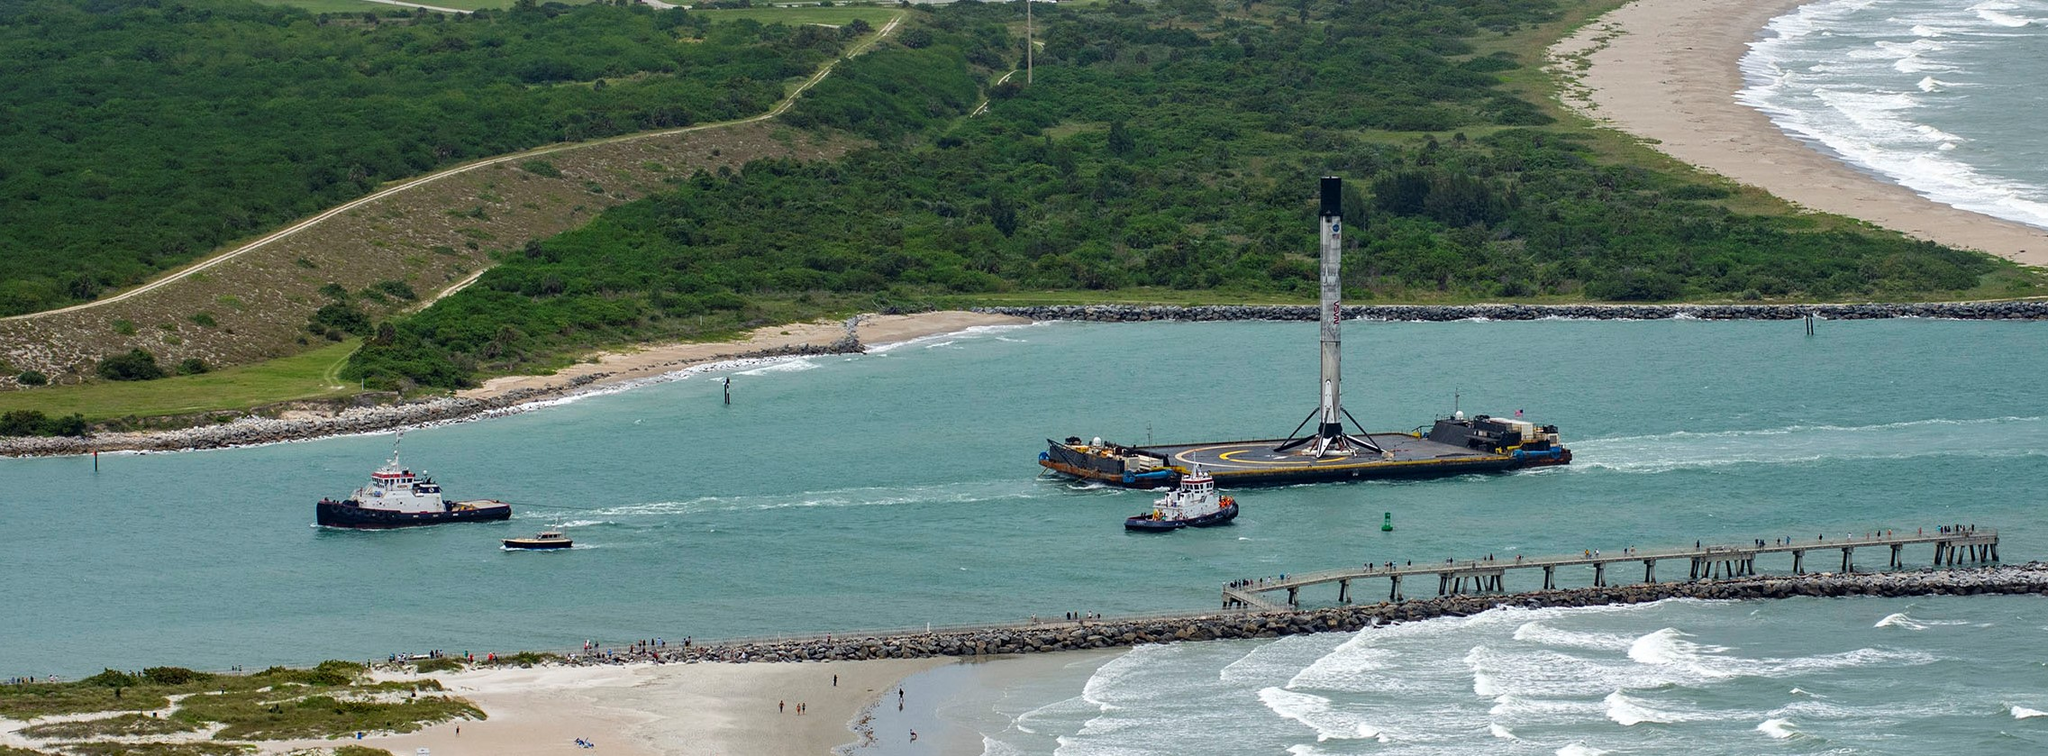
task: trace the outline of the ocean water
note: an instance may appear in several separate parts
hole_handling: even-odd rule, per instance
[[[910,691],[952,687],[970,692],[936,711],[956,732],[953,753],[1133,756],[1140,754],[1613,754],[2028,753],[2048,751],[2048,654],[2039,650],[2045,616],[2038,598],[1931,597],[1859,600],[1805,599],[1754,603],[1677,600],[1639,606],[1505,611],[1351,633],[1138,647],[1115,657],[1050,657],[1059,667],[1028,660],[955,668],[913,677],[904,684]],[[1032,677],[1004,673],[1003,664],[1039,665]],[[861,752],[907,756],[908,745]]]
[[[2041,139],[2038,125],[2048,119],[2048,58],[2038,54],[2048,37],[2048,3],[2041,0],[1820,0],[1774,20],[1741,63],[1748,84],[1737,99],[1761,110],[1787,132],[1938,202],[2030,225],[2048,228],[2048,142]]]
[[[391,451],[390,434],[214,451],[87,458],[0,460],[1,673],[72,675],[161,664],[217,669],[437,649],[480,653],[656,638],[721,638],[1060,616],[1211,609],[1226,580],[1376,561],[1569,552],[1969,523],[2001,529],[2012,562],[2048,554],[2039,487],[2048,477],[2048,412],[2040,403],[2048,362],[2041,324],[1913,320],[1822,322],[1813,338],[1795,321],[1348,323],[1346,405],[1374,430],[1410,429],[1451,410],[1511,413],[1558,425],[1579,459],[1572,467],[1427,481],[1349,483],[1245,491],[1235,526],[1162,535],[1125,534],[1120,524],[1151,495],[1039,478],[1035,460],[1045,438],[1089,434],[1126,442],[1268,437],[1287,433],[1315,401],[1316,326],[1306,323],[1053,324],[974,330],[857,356],[807,357],[737,372],[732,406],[721,404],[717,373],[404,436],[407,465],[434,474],[452,495],[514,501],[514,521],[372,533],[313,528],[312,501],[348,492]],[[1038,675],[987,664],[990,703],[941,713],[984,735],[988,753],[1171,753],[1433,751],[1659,752],[1706,737],[1709,752],[1906,752],[1939,745],[2028,750],[2048,712],[2048,605],[2029,598],[1668,603],[1623,609],[1499,613],[1352,635],[1154,647]],[[496,541],[557,525],[579,541],[568,553],[506,553]]]

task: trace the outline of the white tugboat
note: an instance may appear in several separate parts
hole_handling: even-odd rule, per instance
[[[373,474],[369,484],[356,490],[347,500],[339,501],[324,498],[316,504],[316,521],[318,525],[330,527],[376,529],[429,525],[453,522],[508,520],[511,514],[511,505],[497,500],[444,501],[439,484],[422,474],[417,474],[401,465],[396,442],[393,457]]]
[[[1129,518],[1125,522],[1126,530],[1161,532],[1188,527],[1204,527],[1229,523],[1238,515],[1238,507],[1233,498],[1218,494],[1213,478],[1197,466],[1191,473],[1180,480],[1178,488],[1158,500],[1150,512]]]

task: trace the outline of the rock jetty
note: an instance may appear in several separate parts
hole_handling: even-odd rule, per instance
[[[2048,320],[2048,300],[1998,301],[2000,302],[1710,305],[1610,304],[1533,305],[1521,304],[1425,305],[1352,305],[1342,307],[1346,319],[1441,322],[1475,319],[1513,321],[1549,319],[1644,320],[1687,318],[1706,320],[1800,320],[1810,315],[1827,320],[1858,320],[1900,318],[1925,318],[1971,320]],[[1035,320],[1065,320],[1105,322],[1270,320],[1275,321],[1307,321],[1317,319],[1319,307],[1308,305],[1222,305],[1200,306],[1135,305],[1047,305],[974,308],[975,312],[1023,317]]]
[[[0,437],[0,456],[51,456],[88,454],[98,451],[171,451],[257,445],[452,423],[519,413],[540,403],[601,390],[615,373],[601,372],[576,377],[561,386],[516,390],[486,399],[442,397],[395,404],[350,407],[318,417],[281,418],[252,413],[224,423],[177,429],[98,433],[85,437]],[[801,345],[749,352],[722,359],[716,365],[797,356],[850,353],[865,351],[857,341],[846,338],[827,346]],[[653,382],[664,379],[659,377],[640,381]]]
[[[793,640],[714,643],[687,646],[641,644],[622,649],[569,654],[565,663],[582,665],[638,662],[785,662],[974,656],[1100,649],[1182,641],[1265,638],[1323,632],[1346,632],[1395,623],[1472,615],[1498,608],[1578,607],[1637,604],[1675,598],[1734,600],[1815,597],[2048,594],[2048,564],[2033,563],[1972,568],[1925,569],[1914,572],[1766,575],[1725,580],[1654,583],[1503,594],[1463,595],[1279,612],[1223,612],[1157,617],[1041,622],[919,632],[834,634]]]

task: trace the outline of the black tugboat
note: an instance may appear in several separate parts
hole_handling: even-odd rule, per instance
[[[1205,527],[1227,524],[1238,515],[1238,506],[1232,497],[1220,496],[1214,484],[1214,480],[1197,467],[1193,473],[1180,479],[1177,489],[1158,500],[1150,512],[1129,518],[1125,522],[1126,530],[1146,532],[1163,532],[1188,527]]]
[[[429,477],[418,475],[400,465],[398,449],[395,444],[393,457],[373,474],[370,484],[356,490],[349,499],[338,501],[324,498],[316,504],[316,523],[321,526],[342,528],[377,529],[431,525],[443,523],[508,520],[511,514],[510,504],[494,500],[448,502],[443,499],[440,486]]]

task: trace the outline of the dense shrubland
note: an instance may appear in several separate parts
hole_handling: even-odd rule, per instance
[[[1476,55],[1469,37],[1510,32],[1551,17],[1551,0],[1317,2],[1285,6],[1176,2],[1046,8],[1036,84],[991,87],[992,109],[969,119],[977,82],[992,81],[1022,49],[1007,27],[1016,8],[969,4],[918,11],[896,44],[847,62],[784,118],[797,126],[854,130],[879,144],[832,163],[756,162],[737,172],[694,175],[667,194],[613,209],[583,229],[526,245],[461,294],[379,330],[346,371],[375,385],[466,386],[479,373],[542,369],[581,349],[638,339],[711,336],[748,326],[865,307],[887,308],[1021,290],[1115,290],[1138,286],[1313,297],[1314,177],[1348,176],[1346,287],[1349,301],[1549,297],[1616,300],[1929,297],[1970,289],[2000,266],[1988,258],[1873,230],[1821,230],[1814,219],[1740,214],[1724,207],[1727,190],[1699,179],[1598,158],[1583,135],[1497,85],[1496,73],[1528,64],[1506,54]]]
[[[509,10],[463,15],[403,11],[324,15],[239,0],[15,0],[0,7],[0,183],[0,316],[92,299],[230,242],[374,190],[384,182],[471,159],[545,144],[757,114],[782,97],[784,79],[808,74],[842,47],[844,35],[831,29],[738,22],[713,25],[683,10],[520,3]]]

